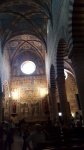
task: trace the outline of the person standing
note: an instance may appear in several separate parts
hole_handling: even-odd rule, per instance
[[[27,148],[30,150],[41,150],[41,147],[39,147],[39,144],[44,143],[45,143],[46,139],[45,135],[42,130],[42,126],[39,124],[35,124],[35,131],[32,133],[30,135],[27,139],[26,142]]]
[[[8,124],[7,123],[5,130],[4,131],[5,136],[6,134],[6,138],[4,146],[4,150],[12,150],[13,136],[13,132],[11,128],[10,128]]]

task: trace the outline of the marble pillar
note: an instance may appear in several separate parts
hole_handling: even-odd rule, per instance
[[[51,117],[54,124],[55,121],[57,117],[58,119],[58,111],[56,97],[56,89],[54,88],[50,88],[50,95],[51,107],[51,111],[50,109],[51,113],[52,116]]]
[[[70,111],[69,111],[67,99],[65,85],[65,76],[63,75],[59,75],[58,77],[57,75],[57,80],[58,90],[59,94],[60,104],[62,115],[62,117],[65,122],[69,127],[70,125]]]

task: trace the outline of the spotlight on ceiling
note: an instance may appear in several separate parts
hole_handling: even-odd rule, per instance
[[[21,71],[25,74],[31,74],[35,71],[36,67],[35,63],[31,61],[24,61],[21,65]]]

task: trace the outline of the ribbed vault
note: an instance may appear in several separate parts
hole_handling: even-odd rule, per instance
[[[42,0],[35,1],[37,0],[26,1],[28,0],[17,0],[13,1],[7,0],[5,0],[0,3],[1,7],[0,8],[0,19],[2,26],[3,33],[2,38],[2,48],[4,47],[5,43],[15,36],[23,34],[29,34],[34,35],[40,39],[41,40],[42,40],[45,45],[46,45],[47,25],[47,21],[48,19],[52,20],[51,13],[51,0],[41,1]]]

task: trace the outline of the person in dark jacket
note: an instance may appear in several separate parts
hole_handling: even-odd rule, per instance
[[[1,122],[0,127],[0,150],[4,149],[3,148],[3,124]]]
[[[13,132],[11,128],[10,129],[8,124],[7,123],[6,128],[4,131],[4,134],[6,134],[6,138],[4,148],[4,150],[11,150],[12,149],[13,137]]]

